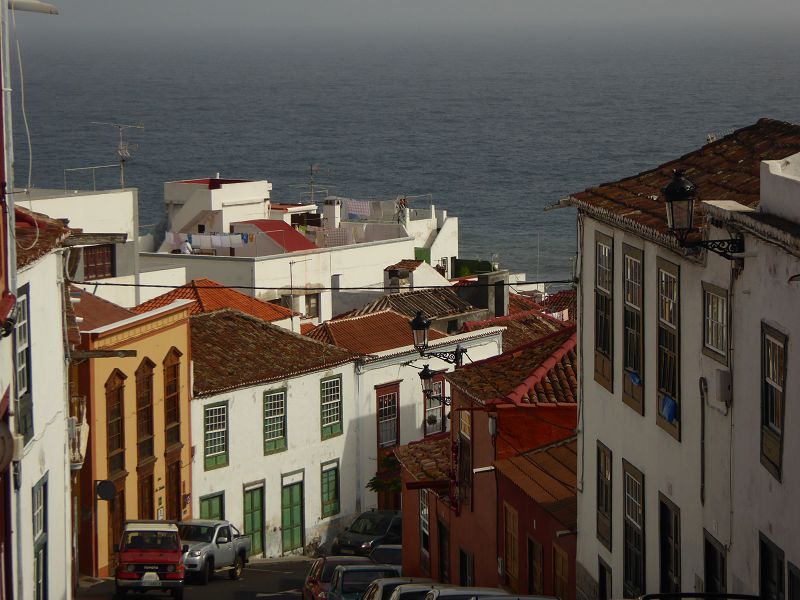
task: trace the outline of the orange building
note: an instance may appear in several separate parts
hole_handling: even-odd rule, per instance
[[[179,520],[190,515],[191,480],[190,400],[190,344],[188,320],[191,300],[180,300],[139,315],[76,288],[72,295],[81,335],[81,347],[73,355],[71,382],[73,399],[85,403],[89,436],[88,444],[76,491],[79,519],[79,568],[81,573],[98,577],[110,576],[115,565],[114,547],[119,543],[124,522],[130,518]]]

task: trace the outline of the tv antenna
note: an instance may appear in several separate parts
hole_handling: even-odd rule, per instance
[[[317,192],[321,192],[327,195],[332,188],[334,187],[326,184],[320,184],[315,177],[321,173],[328,175],[333,172],[329,170],[323,170],[319,164],[311,164],[309,167],[309,179],[307,184],[303,184],[288,186],[290,187],[301,188],[305,188],[308,190],[301,193],[301,198],[305,196],[309,196],[311,205],[316,203],[315,196]]]
[[[96,122],[94,121],[90,124],[112,126],[118,128],[119,138],[118,146],[116,152],[119,158],[120,172],[120,185],[123,190],[125,188],[124,173],[125,163],[132,157],[132,153],[138,149],[138,144],[132,144],[125,139],[125,132],[129,129],[144,129],[143,124],[126,124],[110,122]]]

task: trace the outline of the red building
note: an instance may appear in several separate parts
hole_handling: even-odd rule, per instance
[[[575,475],[574,438],[576,423],[576,338],[574,326],[561,323],[552,328],[553,319],[540,314],[536,331],[539,338],[505,351],[502,355],[471,364],[446,375],[452,389],[451,432],[398,448],[395,452],[402,466],[403,500],[404,574],[430,576],[441,581],[464,585],[501,586],[519,593],[529,593],[535,580],[544,594],[558,589],[562,598],[574,598],[574,569]]]

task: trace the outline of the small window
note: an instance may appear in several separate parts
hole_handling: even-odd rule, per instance
[[[227,466],[228,462],[228,402],[207,405],[204,409],[204,453],[206,470]]]
[[[680,519],[680,512],[677,506],[660,493],[659,506],[659,535],[660,589],[661,593],[678,593],[681,589],[681,568]]]
[[[320,298],[319,294],[308,294],[304,296],[305,300],[305,307],[304,309],[305,317],[310,318],[319,318],[320,314],[319,308]]]
[[[93,280],[105,278],[115,277],[115,247],[112,243],[102,245],[83,247],[84,276],[84,280]]]
[[[612,513],[612,453],[608,448],[598,441],[597,444],[597,534],[598,538],[609,550],[611,549]]]
[[[167,355],[163,364],[164,388],[165,432],[167,449],[168,448],[181,442],[180,433],[180,360],[181,354],[176,348],[172,348]]]
[[[286,390],[279,390],[264,393],[264,453],[267,454],[283,450],[287,448],[286,425]]]
[[[153,390],[153,373],[154,363],[145,357],[136,371],[136,398],[137,420],[137,455],[139,464],[154,455]]]
[[[16,305],[16,312],[17,322],[15,327],[14,344],[16,377],[17,413],[17,432],[22,436],[26,444],[34,435],[33,416],[30,335],[29,287],[27,284],[18,290]]]
[[[518,576],[518,511],[506,502],[504,502],[503,510],[504,526],[504,534],[505,568],[506,582],[513,586]]]
[[[704,580],[705,584],[704,591],[710,593],[724,593],[727,591],[726,568],[726,553],[724,547],[714,538],[709,533],[704,531]]]
[[[440,374],[436,374],[433,380],[433,394],[429,397],[424,397],[425,409],[425,420],[424,427],[426,436],[437,434],[443,432],[445,428],[444,417],[444,405],[442,399],[444,396],[444,377]]]
[[[396,384],[383,387],[377,389],[377,413],[378,427],[377,436],[379,448],[386,448],[398,445],[399,441],[399,385]]]
[[[763,534],[760,534],[759,553],[760,566],[759,573],[759,597],[763,600],[784,600],[784,552]]]
[[[125,470],[125,456],[124,395],[126,375],[116,368],[105,382],[107,455],[107,473],[109,478]]]
[[[420,557],[422,566],[428,573],[430,569],[430,529],[429,518],[428,489],[420,489],[418,493],[419,495],[419,515],[420,537]]]
[[[623,315],[624,326],[623,335],[623,401],[641,414],[644,414],[643,389],[644,376],[643,311],[643,254],[640,250],[623,244],[623,286],[624,290]]]
[[[604,387],[613,392],[613,341],[612,337],[613,301],[613,239],[596,231],[595,250],[596,259],[595,270],[595,318],[594,375],[595,380]]]
[[[787,337],[772,327],[762,324],[762,375],[761,398],[761,463],[780,481],[782,474],[782,459],[785,401],[786,367],[786,355]]]
[[[342,433],[342,382],[341,377],[336,377],[321,381],[321,436],[323,440]]]
[[[645,579],[645,548],[644,544],[645,536],[644,505],[644,475],[626,461],[623,461],[623,486],[624,526],[623,539],[624,543],[623,562],[623,590],[626,597],[638,597],[644,593]]]
[[[32,489],[33,538],[34,594],[33,599],[38,600],[45,600],[48,596],[48,497],[47,474]]]
[[[727,365],[728,343],[728,296],[727,291],[707,283],[703,282],[703,299],[704,321],[703,335],[704,345],[703,352],[707,355]]]
[[[680,391],[679,368],[680,361],[679,342],[679,267],[659,258],[657,273],[658,277],[657,364],[658,391],[657,398],[657,423],[676,439],[680,440]]]

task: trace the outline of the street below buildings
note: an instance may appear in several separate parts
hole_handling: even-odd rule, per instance
[[[242,576],[238,581],[233,581],[228,578],[227,573],[222,572],[218,574],[205,586],[190,580],[185,587],[184,597],[188,600],[254,600],[262,598],[273,600],[300,600],[302,586],[311,563],[308,559],[295,559],[289,560],[278,559],[253,561],[246,567]],[[82,586],[76,595],[77,599],[110,600],[114,598],[114,580],[107,580],[90,586]],[[145,600],[171,597],[167,594],[156,592],[145,594],[128,593],[127,597],[136,600]]]

